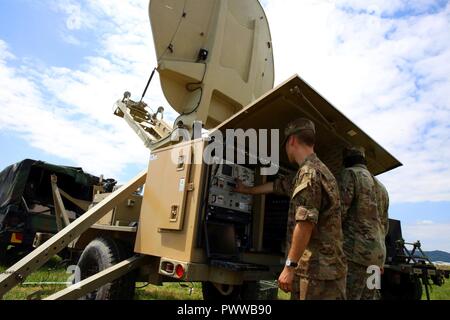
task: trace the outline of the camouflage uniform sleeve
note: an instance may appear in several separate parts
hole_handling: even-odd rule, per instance
[[[380,217],[384,231],[384,236],[386,236],[389,230],[389,219],[388,215],[389,205],[389,196],[386,189],[382,183],[375,177],[374,178],[374,179],[376,183],[376,190],[377,192],[378,206],[382,208],[380,208]]]
[[[384,225],[385,236],[387,236],[389,229],[389,219],[388,215],[389,205],[389,197],[386,190],[384,190],[385,194],[385,203],[383,219]]]
[[[298,180],[293,189],[291,201],[295,211],[295,219],[298,224],[298,222],[307,221],[316,224],[318,223],[320,206],[321,206],[321,198],[322,194],[321,181],[315,169],[307,169],[301,173]]]
[[[293,182],[295,178],[296,174],[297,173],[294,173],[287,176],[278,176],[274,181],[274,183],[273,192],[278,195],[287,196],[291,196],[292,192]]]
[[[341,218],[343,223],[346,219],[347,213],[352,203],[353,199],[355,195],[355,187],[356,181],[353,172],[349,170],[343,170],[339,178],[339,185],[341,200]]]

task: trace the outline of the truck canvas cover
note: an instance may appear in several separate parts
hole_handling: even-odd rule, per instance
[[[26,212],[24,202],[29,209],[36,204],[46,207],[53,207],[53,201],[50,178],[51,174],[56,174],[58,178],[58,186],[65,191],[74,197],[83,200],[92,201],[92,186],[99,183],[99,178],[86,173],[80,168],[55,165],[35,160],[27,159],[9,166],[0,173],[0,225],[7,217],[9,212]],[[65,202],[66,208],[81,214],[80,209],[69,202]]]

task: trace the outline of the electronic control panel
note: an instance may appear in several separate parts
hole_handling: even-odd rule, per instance
[[[246,186],[254,186],[255,175],[253,170],[243,166],[226,162],[213,165],[210,183],[208,202],[209,206],[215,206],[234,211],[247,213],[251,213],[252,209],[252,196],[239,193],[232,191],[236,186],[236,179],[241,180]]]

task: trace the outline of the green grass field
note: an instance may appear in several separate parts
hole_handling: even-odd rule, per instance
[[[61,265],[60,259],[54,258],[38,271],[30,275],[22,285],[18,286],[4,296],[5,300],[16,300],[39,299],[47,296],[64,288],[65,284],[35,284],[45,282],[67,282],[70,275],[66,273],[65,267]],[[201,300],[202,296],[201,283],[167,283],[162,286],[147,285],[144,283],[136,283],[137,286],[135,299],[142,300]],[[431,300],[450,300],[450,280],[449,280],[441,287],[433,286],[430,294]],[[284,293],[280,289],[278,299],[289,299],[290,295]],[[6,268],[0,266],[0,272],[3,272]],[[425,299],[425,289],[422,298]]]
[[[438,286],[434,286],[431,288],[430,297],[431,300],[450,300],[450,279],[447,279],[443,286],[439,287]],[[426,299],[425,292],[425,291],[424,291],[422,299]]]

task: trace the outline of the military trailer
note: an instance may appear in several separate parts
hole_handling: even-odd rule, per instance
[[[258,0],[190,0],[182,2],[173,0],[151,0],[149,10],[162,89],[168,102],[180,114],[172,127],[163,120],[163,108],[153,112],[143,100],[153,76],[153,72],[140,101],[133,101],[128,91],[115,105],[115,115],[123,118],[142,140],[151,153],[148,169],[112,193],[98,196],[98,203],[80,217],[0,276],[0,296],[21,282],[34,270],[42,265],[52,256],[67,246],[85,248],[78,262],[82,281],[47,298],[52,299],[132,299],[136,281],[159,285],[165,282],[202,282],[204,299],[242,299],[275,298],[277,290],[263,290],[278,277],[285,260],[285,243],[289,198],[275,195],[246,196],[233,192],[234,184],[237,178],[250,185],[273,180],[277,174],[288,174],[296,170],[279,147],[285,125],[292,119],[305,116],[315,122],[317,134],[316,153],[336,176],[342,168],[342,149],[348,145],[359,145],[365,147],[369,170],[376,176],[400,166],[400,162],[334,107],[299,76],[295,75],[273,89],[274,77],[273,50],[268,21]],[[142,185],[144,189],[141,199],[135,192]],[[118,206],[126,206],[119,214]]]
[[[430,298],[430,287],[433,285],[442,286],[445,280],[450,278],[450,270],[440,270],[427,256],[422,250],[420,240],[413,243],[405,242],[402,235],[400,220],[389,219],[389,232],[385,240],[387,253],[381,285],[381,292],[383,300],[420,300],[423,295],[423,288],[425,288],[425,296],[428,301]]]

